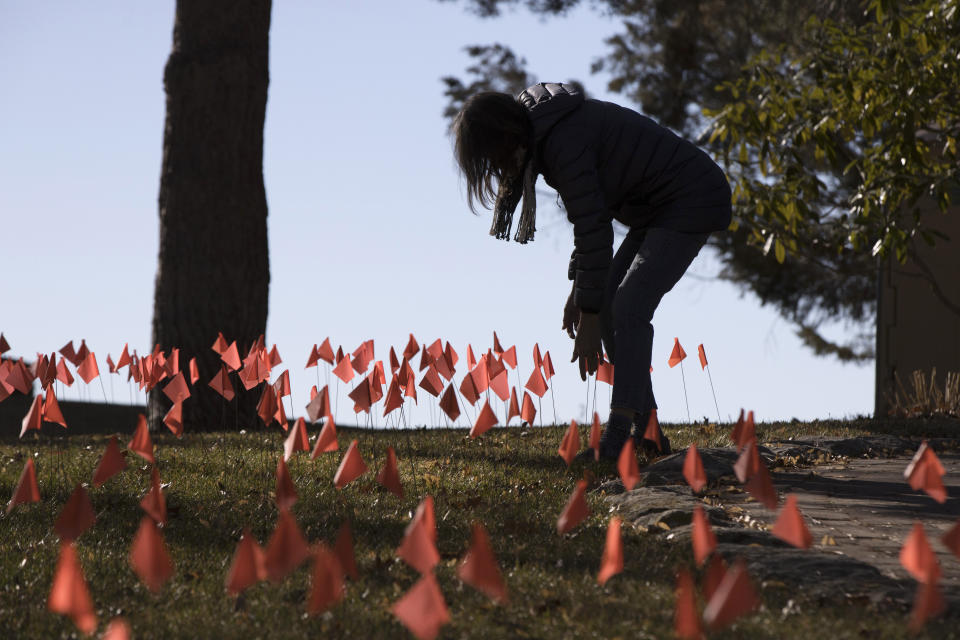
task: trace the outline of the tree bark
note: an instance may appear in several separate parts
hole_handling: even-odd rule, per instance
[[[210,349],[221,330],[228,342],[236,340],[241,358],[265,330],[268,307],[269,270],[266,217],[267,207],[262,169],[263,135],[268,84],[268,48],[271,0],[177,0],[172,48],[164,73],[166,111],[159,199],[160,239],[151,340],[168,354],[173,347],[180,348],[180,362],[186,376],[189,359],[196,357],[200,376],[184,406],[184,426],[187,431],[253,427],[260,387],[245,393],[236,376],[232,376],[237,398],[229,404],[207,385],[220,368],[220,357]],[[149,412],[150,428],[162,428],[163,417],[170,405],[159,384],[150,394]]]

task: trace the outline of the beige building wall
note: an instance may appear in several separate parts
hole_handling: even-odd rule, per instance
[[[879,418],[888,414],[887,392],[892,391],[897,373],[907,390],[912,389],[909,381],[914,370],[924,370],[928,375],[933,367],[937,369],[937,384],[941,389],[948,371],[960,371],[960,302],[960,200],[954,192],[951,207],[943,214],[932,202],[924,214],[924,223],[950,237],[950,241],[938,239],[935,246],[931,247],[921,239],[915,245],[920,263],[927,266],[938,282],[941,292],[939,297],[930,285],[917,261],[909,260],[904,266],[894,259],[885,260],[881,266],[878,286],[875,415]],[[951,302],[954,310],[942,300],[941,296]]]

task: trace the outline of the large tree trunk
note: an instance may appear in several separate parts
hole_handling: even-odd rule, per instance
[[[152,329],[153,343],[166,351],[179,346],[181,367],[186,374],[188,360],[196,356],[201,376],[184,405],[184,426],[187,431],[253,426],[259,387],[245,393],[233,375],[238,398],[228,405],[207,384],[219,369],[219,356],[210,349],[220,330],[229,342],[236,339],[241,358],[259,335],[265,332],[268,304],[269,271],[266,217],[267,207],[262,171],[263,135],[268,83],[268,38],[272,0],[177,0],[172,51],[165,68],[166,116],[159,200],[160,236]],[[151,392],[149,411],[151,428],[160,428],[169,404],[160,387]]]

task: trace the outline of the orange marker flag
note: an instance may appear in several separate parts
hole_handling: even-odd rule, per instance
[[[704,347],[702,343],[698,345],[698,354],[701,365],[702,371],[708,364],[708,362],[705,353]]]
[[[81,363],[77,369],[78,375],[88,384],[94,379],[99,376],[99,371],[94,352],[89,352]]]
[[[311,397],[311,400],[306,407],[307,415],[311,422],[317,422],[321,417],[328,416],[332,416],[331,406],[329,396],[328,386],[325,385],[320,391]]]
[[[761,461],[758,465],[757,470],[750,478],[745,485],[747,492],[757,501],[772,511],[776,510],[778,506],[779,500],[778,494],[772,482],[772,479],[766,465]]]
[[[335,424],[332,418],[327,417],[315,444],[311,455],[311,459],[316,459],[322,453],[338,451],[338,444]]]
[[[515,386],[511,390],[509,406],[508,412],[507,425],[511,419],[515,417],[519,417],[521,413]]]
[[[668,362],[669,367],[674,367],[686,358],[686,354],[676,337],[675,339],[674,345],[670,356]]]
[[[532,401],[530,394],[525,391],[520,413],[522,422],[525,422],[529,425],[533,425],[537,412]]]
[[[332,349],[332,346],[328,336],[317,349],[317,356],[322,360],[332,365],[334,363],[335,355]]]
[[[377,482],[399,498],[403,499],[403,490],[399,475],[395,451],[392,446],[389,445],[384,465],[376,477]]]
[[[176,402],[170,409],[165,416],[163,422],[173,434],[178,438],[182,437],[183,429],[182,402]]]
[[[749,442],[742,451],[738,459],[734,465],[734,471],[739,482],[745,483],[758,471],[761,464],[757,448],[754,442]]]
[[[175,404],[184,400],[190,397],[190,392],[187,384],[182,372],[178,371],[174,377],[167,383],[162,392]]]
[[[709,600],[703,615],[705,621],[710,628],[717,629],[727,626],[740,617],[748,613],[757,607],[759,603],[754,587],[747,573],[745,563],[739,559],[726,573],[713,595]]]
[[[276,480],[275,497],[277,506],[281,510],[289,510],[296,503],[298,496],[287,466],[284,457],[281,456],[278,461],[276,473]]]
[[[746,419],[744,419],[744,413],[742,408],[740,415],[732,433],[731,437],[739,453],[749,442],[757,442],[754,419],[754,414],[752,410],[748,412]]]
[[[403,406],[404,399],[397,375],[393,374],[391,382],[389,386],[384,407],[383,415],[386,416],[391,412]]]
[[[334,552],[344,572],[355,582],[358,578],[358,573],[355,561],[350,520],[345,520],[341,525],[338,531],[334,547]]]
[[[504,350],[499,340],[495,331],[493,333],[493,353],[498,355],[503,354]]]
[[[442,378],[448,381],[452,380],[455,372],[453,367],[451,367],[445,353],[441,353],[441,356],[433,361],[433,366]]]
[[[458,567],[457,574],[460,580],[482,592],[492,599],[500,604],[506,604],[508,600],[507,590],[491,546],[488,534],[482,524],[475,522],[472,527],[471,545],[463,560]]]
[[[197,362],[195,357],[190,359],[188,369],[189,369],[190,381],[191,385],[195,385],[200,378],[199,370]]]
[[[131,636],[131,630],[128,622],[123,617],[116,617],[110,621],[102,636],[101,640],[130,640]]]
[[[545,394],[548,388],[539,367],[533,369],[530,376],[524,386],[527,389],[538,396],[542,398]]]
[[[549,351],[546,351],[543,356],[542,367],[543,372],[545,380],[548,381],[555,375],[555,371],[553,366],[551,357]]]
[[[689,640],[698,640],[704,636],[697,608],[693,579],[689,571],[685,568],[681,568],[677,573],[675,593],[674,631],[677,638]]]
[[[10,350],[10,346],[7,341],[4,337],[2,333],[0,333],[0,354],[4,353]]]
[[[55,531],[63,542],[70,542],[75,540],[85,531],[95,523],[96,519],[92,504],[88,495],[81,485],[77,484],[76,488],[62,509],[53,526]]]
[[[128,445],[128,449],[139,455],[150,463],[155,463],[155,459],[153,451],[153,445],[148,428],[146,418],[143,414],[139,414],[137,426],[134,435]]]
[[[62,543],[50,593],[48,598],[47,607],[50,611],[69,616],[79,630],[87,634],[93,633],[97,626],[97,620],[93,604],[81,566],[77,558],[75,548],[72,543]]]
[[[49,422],[57,423],[66,428],[67,426],[56,397],[52,386],[47,388],[44,402],[42,410],[43,419]]]
[[[941,541],[954,555],[960,558],[960,520],[958,520],[950,530],[942,536]]]
[[[125,366],[129,366],[132,362],[132,360],[129,354],[128,344],[126,342],[120,356],[116,364],[116,369],[120,370],[119,369]]]
[[[269,426],[275,418],[274,417],[279,408],[276,391],[267,384],[263,389],[257,408],[257,412],[258,416],[265,426]]]
[[[479,436],[488,431],[498,423],[498,419],[490,406],[489,401],[485,401],[484,405],[479,414],[474,424],[469,433],[469,436],[474,439]]]
[[[439,404],[440,407],[451,421],[456,421],[461,414],[457,400],[453,384],[451,383],[441,397]]]
[[[660,436],[661,431],[659,425],[657,410],[656,408],[650,410],[650,412],[644,434],[644,438],[655,443],[658,452],[663,451]]]
[[[347,396],[355,402],[354,410],[357,414],[362,411],[370,412],[369,411],[374,401],[369,377],[365,377],[360,381],[352,391]]]
[[[339,361],[337,365],[333,368],[332,373],[345,383],[349,383],[353,378],[355,374],[349,358],[345,357]]]
[[[578,426],[575,420],[571,420],[570,424],[564,435],[557,453],[564,459],[568,467],[570,465],[580,449],[580,442]]]
[[[638,468],[634,443],[632,438],[628,438],[619,455],[617,466],[620,476],[626,490],[629,491],[640,481],[640,474]]]
[[[613,386],[614,382],[614,365],[605,360],[599,363],[596,375],[596,380],[599,382],[603,382]]]
[[[922,628],[928,619],[939,615],[945,611],[946,607],[939,588],[936,583],[919,583],[911,613],[909,628],[913,633],[918,633]]]
[[[683,469],[684,478],[695,493],[699,492],[707,483],[707,479],[701,457],[694,442],[688,449],[684,462]]]
[[[929,583],[937,582],[940,577],[939,563],[926,537],[923,526],[919,521],[915,521],[912,531],[905,540],[899,555],[901,564],[918,582]]]
[[[56,379],[59,380],[67,386],[72,386],[74,379],[67,367],[63,359],[62,359],[57,362],[56,369]]]
[[[516,369],[518,364],[517,360],[516,347],[512,346],[501,354],[502,361],[512,369]]]
[[[167,550],[162,534],[155,523],[149,516],[145,516],[142,520],[131,547],[130,560],[131,566],[145,585],[154,593],[158,592],[166,581],[173,575],[174,567]]]
[[[478,393],[482,393],[488,388],[489,380],[489,374],[488,370],[487,359],[482,356],[478,362],[477,366],[473,370],[469,372],[473,385]]]
[[[231,371],[236,371],[240,369],[242,364],[239,355],[236,343],[234,340],[220,355],[223,362],[229,369]]]
[[[443,625],[449,622],[450,616],[435,577],[432,573],[427,573],[421,577],[411,589],[392,606],[391,611],[398,619],[419,640],[433,640],[438,634]]]
[[[797,500],[795,494],[789,494],[773,528],[771,531],[772,535],[798,548],[807,549],[812,545],[812,537],[797,506]]]
[[[359,442],[355,439],[350,444],[342,459],[341,463],[334,477],[334,484],[337,489],[341,489],[349,483],[360,476],[367,471],[367,467],[361,457],[357,446]]]
[[[218,332],[217,338],[211,348],[215,352],[219,355],[222,355],[228,348],[227,343],[222,333],[223,332]]]
[[[209,383],[209,386],[219,393],[228,402],[232,401],[235,395],[234,390],[229,378],[229,372],[225,365],[221,364],[221,369]]]
[[[534,344],[532,356],[534,364],[534,368],[538,369],[542,367],[542,358],[538,343]]]
[[[126,461],[118,445],[118,441],[116,436],[112,436],[103,454],[93,475],[92,482],[94,487],[100,487],[110,478],[127,467]]]
[[[397,556],[422,574],[429,573],[434,566],[439,563],[440,557],[435,545],[435,529],[431,529],[426,517],[422,517],[420,509],[406,528],[403,540],[396,552]]]
[[[443,383],[439,376],[435,365],[432,362],[420,382],[419,387],[425,390],[435,397],[439,396],[444,388]]]
[[[225,583],[226,591],[231,595],[237,595],[249,587],[266,578],[265,560],[263,551],[248,529],[244,529],[242,536],[237,545]]]
[[[391,372],[391,374],[396,374],[401,367],[400,361],[393,346],[391,346],[389,352],[389,361]]]
[[[504,369],[491,380],[489,386],[500,399],[505,402],[509,400],[510,396],[510,389],[507,371]]]
[[[604,585],[609,579],[623,571],[624,565],[621,530],[621,519],[615,516],[610,519],[606,536],[605,546],[603,551],[600,569],[598,573],[597,580],[600,585]]]
[[[473,376],[469,374],[464,376],[459,387],[461,394],[466,401],[473,405],[479,400],[479,393],[474,383]]]
[[[477,364],[477,360],[472,349],[472,346],[468,344],[467,351],[467,368],[471,369],[475,368]]]
[[[310,451],[309,441],[304,419],[300,417],[295,422],[284,443],[284,454],[283,458],[285,461],[290,459],[294,452],[299,451]]]
[[[307,610],[309,614],[316,615],[325,611],[342,600],[344,596],[344,582],[343,571],[334,553],[322,543],[317,543],[313,549],[313,566],[311,576],[311,592],[307,604]]]
[[[314,344],[309,355],[305,368],[309,368],[317,366],[319,359],[319,355],[316,344]]]
[[[22,426],[20,436],[21,439],[25,433],[30,430],[40,430],[42,419],[42,395],[35,396],[28,412],[22,421]]]
[[[710,558],[710,560],[702,579],[702,589],[705,601],[709,601],[713,596],[726,575],[727,565],[719,554],[713,554]]]
[[[590,513],[585,497],[585,492],[587,484],[586,480],[579,480],[573,493],[565,506],[558,519],[557,526],[557,530],[559,534],[563,534],[573,529],[585,519]]]
[[[297,568],[309,555],[309,548],[294,518],[287,509],[280,509],[277,524],[267,546],[264,558],[265,569],[267,578],[273,582],[280,582]]]
[[[407,344],[403,352],[402,351],[402,356],[408,360],[414,356],[418,353],[420,349],[419,345],[414,337],[411,332]]]
[[[273,385],[278,394],[278,398],[282,398],[291,395],[291,388],[289,376],[289,370],[284,370],[277,379]]]
[[[695,560],[700,567],[716,548],[717,542],[715,535],[710,526],[709,521],[702,507],[698,503],[695,507],[693,512],[691,537]]]
[[[145,494],[140,503],[141,508],[159,525],[165,525],[167,518],[167,511],[165,499],[162,490],[158,471],[156,466],[152,467],[151,482],[151,489]]]
[[[269,361],[271,367],[275,367],[282,363],[282,359],[278,351],[276,344],[274,344],[271,349],[268,355]]]
[[[930,448],[926,440],[924,440],[905,470],[904,475],[912,489],[925,491],[928,495],[941,504],[946,501],[947,493],[942,480],[945,470],[932,448]]]
[[[593,449],[595,460],[599,460],[599,446],[601,435],[601,428],[599,416],[597,412],[594,412],[591,427],[589,442],[589,448]]]

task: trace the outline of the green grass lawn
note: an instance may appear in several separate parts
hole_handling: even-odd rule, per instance
[[[439,637],[527,638],[672,638],[674,576],[678,566],[693,567],[691,550],[623,525],[625,571],[601,587],[596,581],[610,511],[598,493],[587,495],[593,515],[568,536],[556,534],[556,519],[585,467],[567,468],[556,453],[564,428],[496,428],[474,441],[463,430],[375,431],[340,428],[340,450],[311,461],[306,453],[295,454],[289,465],[300,499],[292,510],[307,539],[331,543],[343,520],[351,520],[360,579],[349,583],[345,600],[325,614],[308,617],[309,562],[280,584],[259,583],[238,599],[225,594],[224,580],[242,529],[248,527],[263,545],[275,526],[274,475],[284,436],[278,431],[237,434],[187,434],[181,442],[161,433],[155,436],[158,463],[170,514],[164,534],[177,571],[158,596],[150,593],[127,564],[128,549],[143,513],[138,504],[150,483],[150,465],[128,454],[129,468],[97,489],[87,485],[97,516],[96,524],[81,536],[76,547],[103,628],[114,615],[128,618],[135,638],[200,638],[411,637],[390,613],[390,606],[417,580],[417,573],[396,558],[395,551],[413,511],[426,493],[434,496],[441,563],[435,571],[452,618]],[[49,638],[79,635],[70,620],[45,610],[60,544],[51,526],[77,482],[88,484],[108,439],[102,435],[54,439],[32,435],[22,441],[0,440],[0,497],[9,500],[27,456],[35,457],[42,502],[18,507],[0,519],[0,626],[8,637]],[[811,602],[783,585],[762,586],[763,609],[715,637],[893,638],[906,636],[907,611]],[[510,604],[501,607],[456,579],[456,566],[468,546],[472,521],[486,525],[510,592]],[[950,427],[862,420],[849,422],[779,423],[758,426],[760,440],[810,434],[856,435],[875,432],[950,435]],[[339,492],[331,482],[342,452],[354,437],[371,471]],[[727,445],[728,426],[665,427],[676,449],[696,440],[700,446]],[[395,447],[406,494],[402,500],[382,490],[373,477],[383,463],[387,446]],[[932,638],[954,633],[953,625],[935,621],[926,628]],[[599,481],[616,474],[611,465],[593,469]],[[799,605],[788,617],[781,612],[791,598]],[[120,438],[124,446],[132,426]]]

